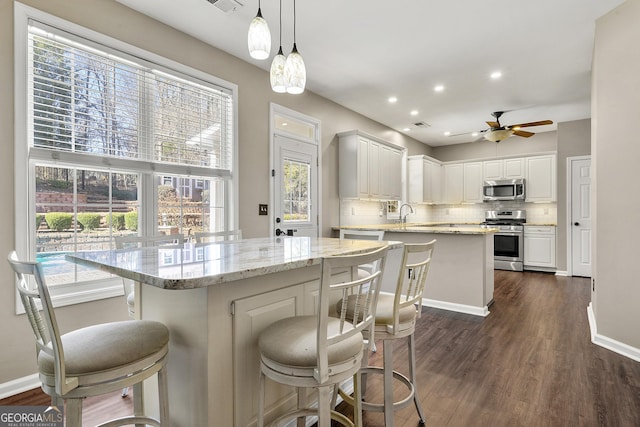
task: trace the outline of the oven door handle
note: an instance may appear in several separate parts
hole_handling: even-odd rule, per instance
[[[518,237],[523,235],[523,233],[521,232],[496,232],[495,235],[506,236],[511,236]]]

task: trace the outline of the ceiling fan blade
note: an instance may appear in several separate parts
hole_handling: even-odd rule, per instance
[[[487,125],[491,126],[489,127],[492,128],[499,128],[500,126],[499,122],[495,121],[486,121]]]
[[[542,120],[544,121],[539,121],[526,123],[511,125],[508,127],[512,129],[517,128],[530,127],[534,126],[547,125],[553,124],[553,121],[549,120]]]
[[[518,130],[513,130],[513,134],[518,136],[527,138],[530,137],[536,133],[526,131]]]

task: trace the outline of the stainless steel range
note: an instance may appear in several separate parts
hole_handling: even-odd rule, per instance
[[[526,210],[490,210],[486,212],[484,225],[490,226],[500,229],[494,236],[494,268],[502,270],[523,271],[524,251],[524,224],[526,221]]]

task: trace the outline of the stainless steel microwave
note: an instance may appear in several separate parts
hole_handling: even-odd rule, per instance
[[[510,180],[500,180],[484,181],[483,186],[483,200],[487,201],[520,200],[524,201],[525,197],[525,179],[512,179]]]

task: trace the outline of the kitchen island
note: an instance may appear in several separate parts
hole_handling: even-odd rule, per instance
[[[493,301],[494,279],[494,240],[493,235],[498,229],[472,224],[427,223],[416,223],[371,225],[334,227],[334,231],[342,229],[347,230],[384,231],[384,240],[401,241],[405,243],[422,243],[437,239],[422,305],[485,317],[489,314],[489,306]],[[395,293],[396,275],[400,261],[400,251],[392,251],[389,255],[381,292]]]
[[[169,327],[171,334],[168,367],[170,413],[172,426],[245,427],[255,425],[257,412],[259,369],[257,337],[266,326],[283,317],[313,313],[318,292],[321,259],[326,256],[361,253],[381,247],[388,242],[299,237],[280,237],[200,244],[187,244],[179,248],[152,247],[81,253],[66,256],[70,261],[102,270],[136,281],[135,304],[136,317],[160,321]],[[296,403],[293,389],[267,382],[267,418],[287,410]],[[158,414],[153,381],[145,384],[145,409],[151,414]],[[398,242],[389,242],[389,248],[398,251],[403,245]]]

